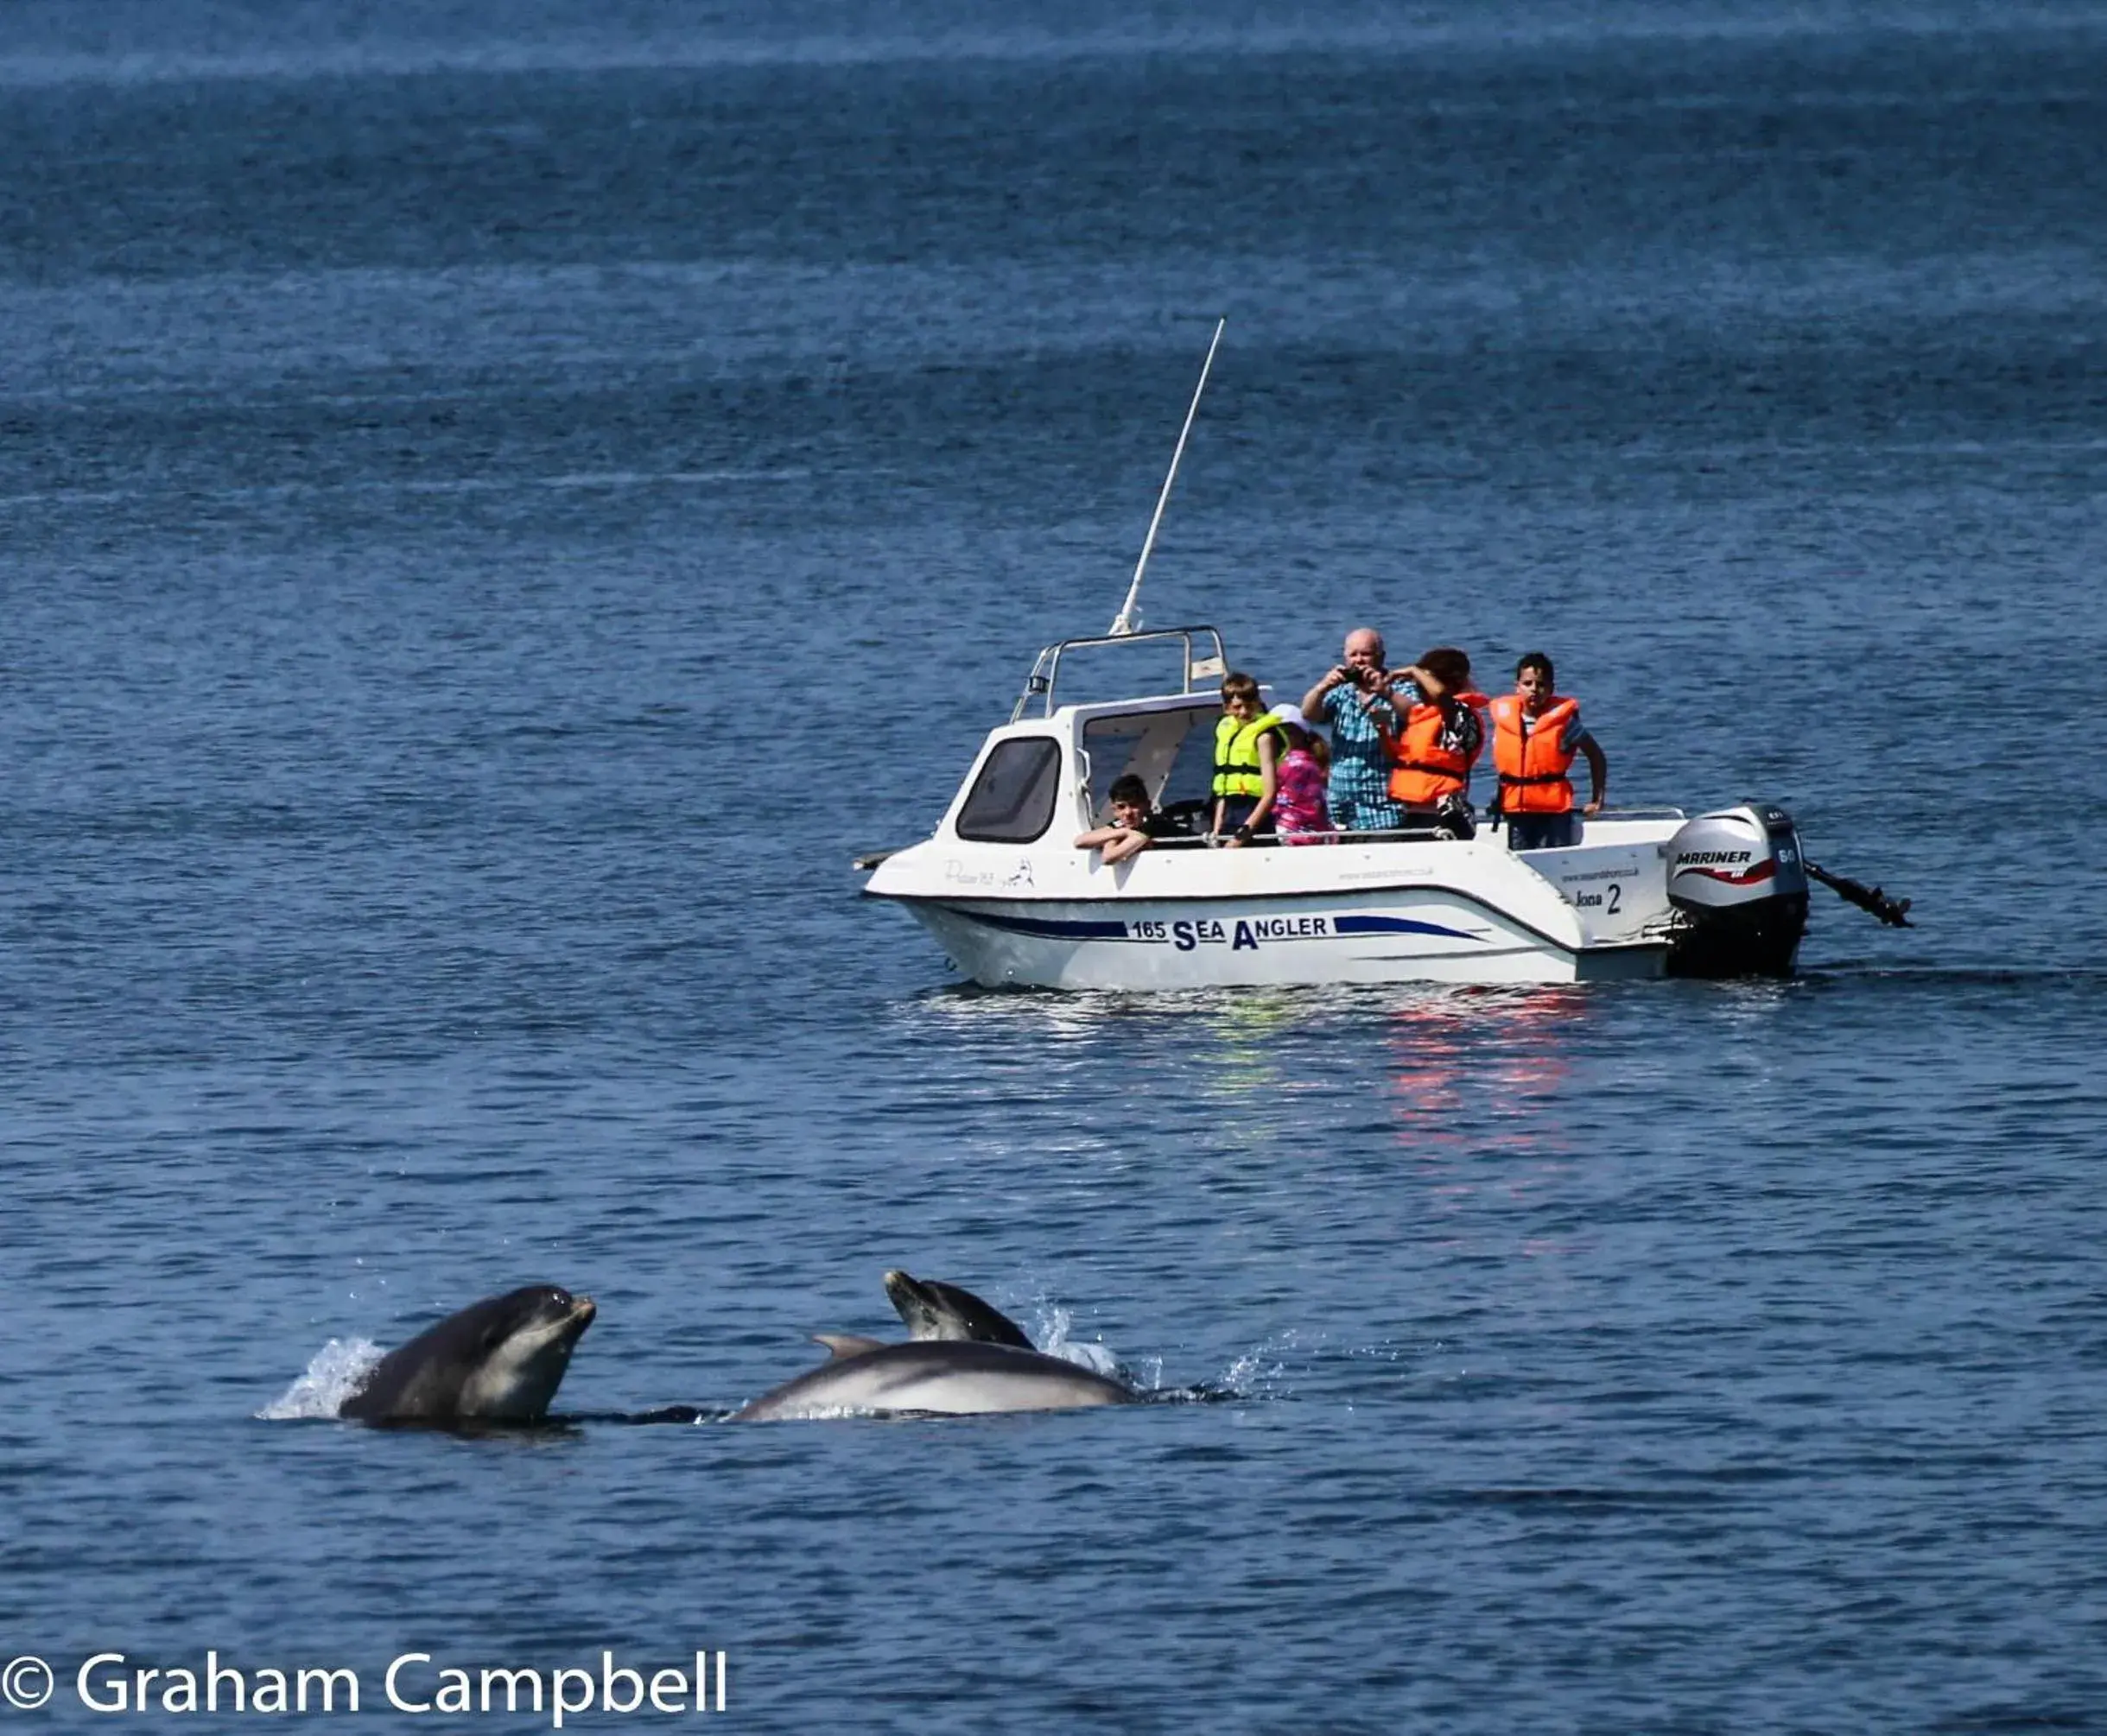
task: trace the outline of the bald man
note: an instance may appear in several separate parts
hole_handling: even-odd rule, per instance
[[[1327,786],[1328,804],[1334,826],[1348,832],[1394,830],[1403,826],[1403,811],[1387,789],[1391,765],[1383,732],[1395,733],[1401,725],[1388,695],[1385,645],[1379,631],[1361,626],[1346,635],[1341,662],[1306,694],[1300,710],[1313,725],[1321,723],[1330,728],[1332,759]]]

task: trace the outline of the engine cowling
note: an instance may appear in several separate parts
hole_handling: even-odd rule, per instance
[[[1790,814],[1774,804],[1753,802],[1693,817],[1669,841],[1667,897],[1681,919],[1672,939],[1667,969],[1674,976],[1790,975],[1807,919],[1808,883],[1797,833]]]

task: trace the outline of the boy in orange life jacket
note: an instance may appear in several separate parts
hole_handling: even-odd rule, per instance
[[[1552,661],[1541,651],[1531,651],[1518,661],[1516,692],[1492,702],[1495,763],[1500,782],[1498,801],[1507,822],[1510,848],[1517,851],[1572,846],[1580,840],[1569,770],[1577,751],[1586,755],[1590,776],[1590,797],[1582,812],[1591,817],[1600,811],[1607,781],[1607,757],[1581,720],[1578,700],[1556,695]]]
[[[1467,793],[1470,770],[1482,748],[1483,727],[1477,713],[1490,701],[1471,688],[1468,655],[1453,647],[1436,647],[1414,664],[1390,677],[1393,701],[1402,721],[1395,731],[1385,725],[1382,733],[1392,760],[1387,794],[1403,808],[1406,827],[1431,827],[1437,837],[1469,839],[1476,833]]]

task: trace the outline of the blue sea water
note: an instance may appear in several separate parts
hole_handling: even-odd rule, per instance
[[[39,4],[0,18],[0,1654],[47,1658],[58,1687],[22,1729],[225,1727],[204,1714],[89,1713],[72,1672],[98,1651],[143,1668],[349,1666],[375,1727],[426,1728],[380,1697],[389,1659],[542,1669],[730,1656],[726,1728],[907,1732],[2107,1730],[2107,772],[2090,724],[2107,637],[2107,23],[2095,8],[1826,5],[809,6]],[[979,994],[898,912],[860,904],[849,858],[925,832],[1040,644],[1111,619],[1215,315],[1230,324],[1142,599],[1152,620],[1218,622],[1238,662],[1298,692],[1363,620],[1401,649],[1460,643],[1488,670],[1541,643],[1606,744],[1619,800],[1783,801],[1817,859],[1917,901],[1907,933],[1826,900],[1791,984],[1136,997]],[[633,1427],[607,1419],[678,1404],[725,1410],[809,1364],[814,1330],[886,1331],[890,1265],[971,1284],[1038,1331],[1212,1402],[969,1422]],[[479,1296],[536,1281],[600,1300],[547,1434],[466,1441],[305,1420],[352,1359]]]

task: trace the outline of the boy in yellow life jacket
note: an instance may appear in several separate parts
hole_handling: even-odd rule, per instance
[[[1273,716],[1263,709],[1256,679],[1245,672],[1234,672],[1222,684],[1223,714],[1217,723],[1215,751],[1213,837],[1222,847],[1239,847],[1273,831],[1272,810],[1277,793],[1277,766],[1283,742]]]
[[[1572,846],[1579,842],[1580,831],[1569,773],[1575,755],[1584,754],[1589,764],[1591,795],[1581,813],[1591,816],[1600,812],[1608,776],[1606,755],[1581,720],[1578,700],[1556,694],[1552,661],[1542,651],[1531,651],[1517,662],[1517,691],[1492,701],[1495,762],[1499,778],[1498,802],[1507,824],[1510,848],[1517,851]]]

